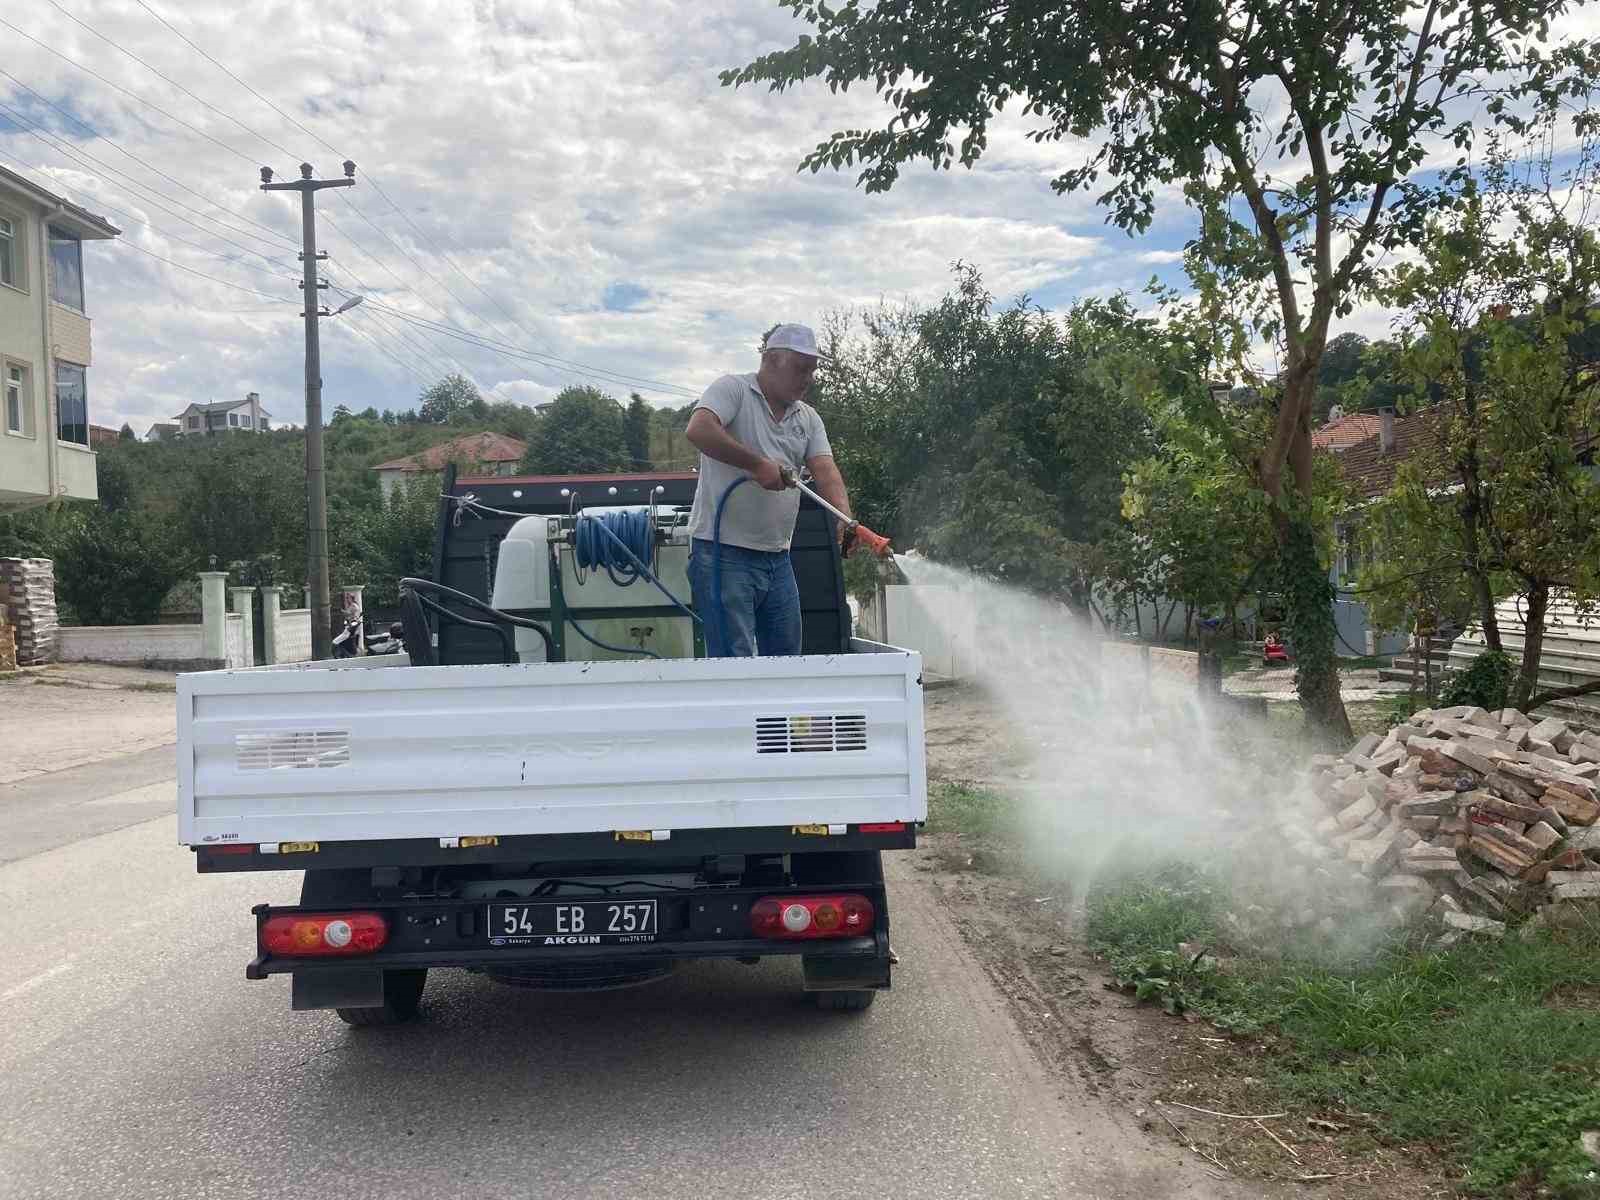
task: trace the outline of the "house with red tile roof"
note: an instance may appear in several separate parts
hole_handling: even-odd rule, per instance
[[[516,438],[497,433],[483,432],[460,436],[413,455],[389,461],[371,468],[377,475],[384,499],[388,500],[395,489],[410,480],[441,473],[448,464],[455,463],[467,474],[490,476],[514,475],[527,450],[526,443]]]

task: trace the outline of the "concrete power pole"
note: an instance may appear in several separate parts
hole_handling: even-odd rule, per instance
[[[317,278],[317,262],[327,256],[316,249],[314,196],[321,189],[354,186],[355,164],[347,159],[343,164],[345,178],[314,180],[311,163],[300,164],[301,180],[273,183],[271,168],[261,167],[261,191],[299,191],[302,197],[303,245],[302,249],[305,334],[305,403],[307,522],[307,576],[311,591],[307,604],[310,609],[313,658],[321,661],[332,657],[331,613],[321,395],[319,316],[326,315],[321,307],[320,289],[327,286]]]

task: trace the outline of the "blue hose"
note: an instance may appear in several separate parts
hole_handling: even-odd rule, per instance
[[[718,501],[713,524],[712,598],[723,651],[730,649],[725,611],[722,601],[721,576],[721,553],[720,526],[726,502],[736,488],[753,480],[751,476],[745,475],[734,480],[726,487]]]
[[[652,555],[654,528],[648,508],[594,515],[579,512],[574,529],[573,541],[575,561],[578,567],[604,569],[613,582],[622,587],[630,586],[641,577],[646,578],[694,622],[702,619],[667,589],[645,562]],[[600,648],[627,655],[640,654],[660,660],[660,655],[640,647],[622,647],[605,642],[586,632],[577,621],[569,617],[568,621],[581,638]],[[617,551],[625,557],[619,561]]]

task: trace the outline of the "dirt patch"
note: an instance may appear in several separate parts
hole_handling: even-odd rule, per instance
[[[1544,997],[1544,1004],[1550,1008],[1567,1011],[1600,1012],[1600,986],[1587,984],[1568,984],[1554,989]]]
[[[1025,1037],[1050,1069],[1077,1080],[1091,1093],[1132,1112],[1148,1130],[1169,1137],[1234,1177],[1301,1183],[1339,1197],[1406,1200],[1459,1195],[1447,1182],[1450,1165],[1424,1147],[1388,1145],[1361,1113],[1285,1110],[1260,1074],[1272,1039],[1234,1037],[1202,1021],[1172,1017],[1123,993],[1084,941],[1081,896],[1029,868],[1017,844],[1002,835],[926,834],[912,860],[946,905],[957,927],[1010,1007]],[[1029,757],[979,688],[963,685],[928,694],[926,712],[930,778],[983,785],[1001,790],[1027,781]]]

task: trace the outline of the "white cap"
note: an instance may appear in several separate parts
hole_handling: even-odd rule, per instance
[[[788,349],[813,358],[829,358],[819,351],[813,330],[808,326],[797,324],[779,324],[767,337],[763,350]]]

